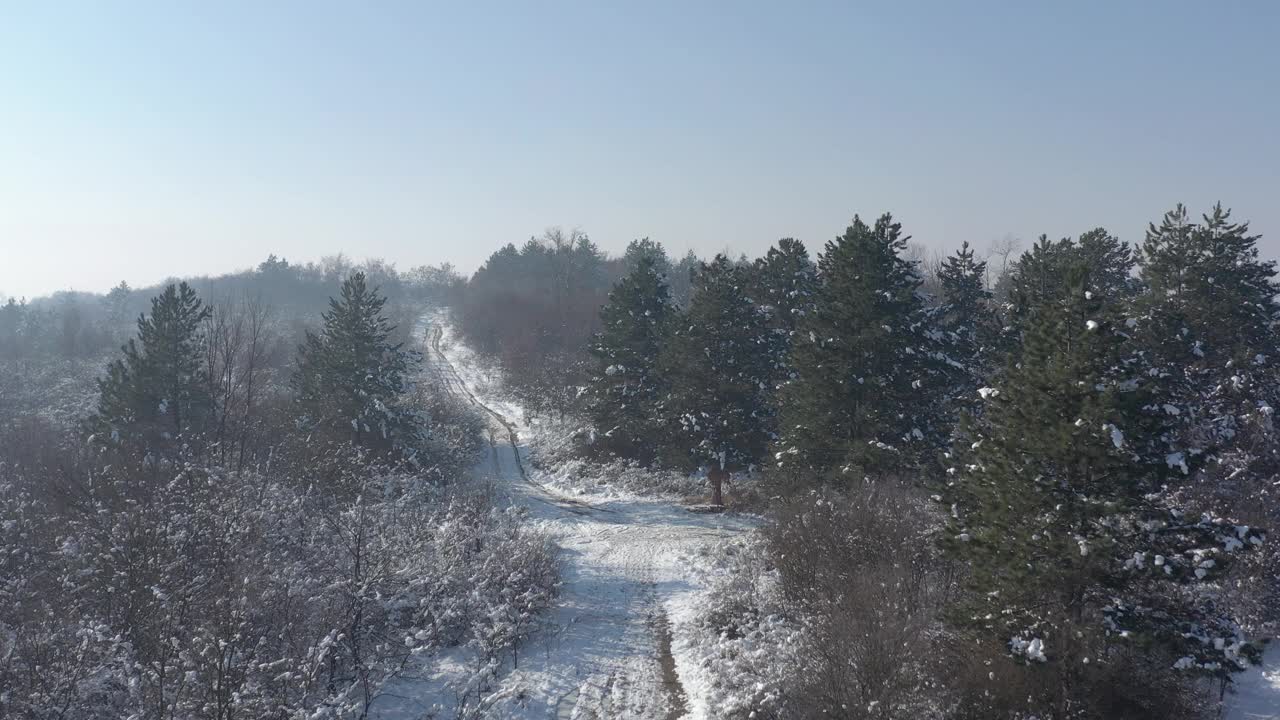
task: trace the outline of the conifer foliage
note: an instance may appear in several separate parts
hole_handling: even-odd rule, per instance
[[[818,264],[819,283],[812,312],[801,318],[790,361],[796,377],[782,389],[781,443],[777,457],[784,463],[819,470],[868,470],[885,466],[908,445],[933,431],[924,391],[933,384],[936,361],[929,353],[924,305],[917,291],[920,281],[913,263],[901,257],[909,239],[888,213],[869,226],[856,216],[844,234],[827,244]]]
[[[759,462],[768,444],[769,411],[767,405],[771,369],[769,356],[761,350],[767,347],[770,334],[765,313],[745,295],[750,269],[732,263],[722,254],[696,272],[692,298],[688,309],[674,319],[660,358],[660,370],[668,388],[663,412],[677,421],[681,430],[670,440],[676,464],[709,465],[715,470],[731,471],[745,469]]]
[[[1256,235],[1250,234],[1247,223],[1232,223],[1229,211],[1218,204],[1197,224],[1181,204],[1165,215],[1159,225],[1150,225],[1141,253],[1140,278],[1147,291],[1139,298],[1136,334],[1163,381],[1160,403],[1168,414],[1179,449],[1186,457],[1200,458],[1198,474],[1186,476],[1181,493],[1200,506],[1256,524],[1274,528],[1280,519],[1277,490],[1280,479],[1280,435],[1273,416],[1280,403],[1280,325],[1275,262],[1260,259]],[[1259,557],[1248,559],[1249,574],[1237,583],[1233,608],[1246,615],[1256,630],[1280,628],[1280,554],[1270,542]]]
[[[112,361],[107,370],[107,376],[99,381],[100,398],[97,410],[88,420],[87,429],[99,441],[126,445],[147,452],[169,453],[193,441],[209,416],[213,402],[208,392],[207,373],[202,344],[202,325],[210,312],[187,283],[169,284],[151,303],[151,315],[138,318],[138,336],[122,347],[123,357]]]
[[[747,290],[751,298],[765,315],[770,332],[765,349],[771,366],[770,403],[776,405],[776,388],[791,376],[790,355],[799,324],[812,312],[817,283],[816,269],[803,243],[793,238],[783,238],[762,257],[755,262],[751,274],[751,282]]]
[[[974,251],[966,241],[955,254],[942,260],[938,275],[944,302],[935,313],[936,330],[947,361],[950,376],[947,390],[948,406],[952,413],[973,408],[978,390],[985,378],[991,376],[1000,338],[999,321],[991,305],[991,292],[985,287],[986,263],[976,259]]]
[[[1154,401],[1152,373],[1128,333],[1123,304],[1095,295],[1087,266],[1081,262],[1064,276],[1060,295],[1046,296],[1031,310],[1021,352],[996,387],[982,389],[986,401],[980,420],[969,425],[955,448],[945,495],[953,513],[948,547],[972,567],[973,602],[957,614],[981,637],[1004,644],[1010,654],[1031,665],[1048,664],[1051,680],[1041,680],[1041,702],[1053,709],[1053,717],[1072,717],[1068,707],[1089,695],[1092,679],[1113,653],[1145,642],[1156,662],[1223,676],[1244,667],[1257,650],[1247,644],[1232,620],[1168,586],[1206,582],[1226,571],[1236,555],[1261,543],[1262,532],[1210,517],[1196,518],[1181,511],[1166,492],[1167,481],[1186,461],[1169,444],[1165,413]]]
[[[595,444],[607,451],[647,463],[653,460],[663,432],[657,414],[663,388],[658,368],[658,358],[673,312],[665,279],[652,253],[637,257],[634,269],[615,286],[601,311],[602,329],[591,345],[590,352],[596,364],[596,372],[591,382],[589,411],[596,431]]]
[[[353,445],[378,450],[399,449],[411,453],[421,438],[422,428],[420,418],[401,403],[407,384],[406,374],[413,357],[391,338],[394,328],[382,312],[387,299],[368,286],[364,273],[355,272],[342,283],[339,297],[330,299],[330,309],[323,314],[323,327],[319,333],[308,332],[298,351],[297,366],[292,380],[302,427],[327,433],[336,438],[348,437]]]

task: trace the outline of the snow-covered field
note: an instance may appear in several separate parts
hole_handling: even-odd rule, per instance
[[[671,639],[671,625],[692,616],[699,588],[698,556],[716,548],[722,540],[751,527],[751,520],[733,515],[697,514],[670,502],[620,495],[577,494],[556,485],[556,468],[537,469],[528,459],[536,430],[524,424],[522,408],[499,395],[496,379],[454,336],[443,314],[429,316],[422,338],[430,372],[436,372],[442,385],[483,409],[491,419],[491,450],[475,470],[483,478],[492,481],[504,501],[528,508],[532,521],[555,538],[562,548],[564,565],[561,595],[544,628],[521,649],[518,668],[506,667],[482,705],[480,715],[498,718],[700,718],[706,715],[705,698],[691,654]],[[466,680],[468,662],[464,656],[435,661],[430,675],[412,679],[413,672],[373,708],[379,718],[450,717],[450,685]]]

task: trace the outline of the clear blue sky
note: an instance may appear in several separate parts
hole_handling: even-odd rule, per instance
[[[0,293],[31,296],[69,287],[88,290],[247,267],[273,252],[301,261],[335,253],[385,257],[401,267],[449,260],[469,272],[500,244],[521,241],[551,225],[582,228],[610,252],[643,235],[665,242],[672,251],[759,253],[780,236],[799,236],[815,251],[854,215],[893,211],[920,243],[949,250],[965,239],[983,248],[1000,236],[1068,235],[1102,224],[1129,241],[1176,201],[1200,211],[1219,198],[1262,233],[1267,254],[1280,256],[1280,2],[1225,2],[540,3],[316,2],[0,2]]]

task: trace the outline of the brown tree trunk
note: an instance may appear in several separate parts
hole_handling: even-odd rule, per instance
[[[723,505],[723,483],[728,477],[728,472],[720,466],[713,466],[708,475],[712,490],[712,504],[719,506]]]

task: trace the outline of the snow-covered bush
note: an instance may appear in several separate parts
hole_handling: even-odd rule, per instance
[[[770,560],[778,570],[782,592],[794,613],[804,621],[807,642],[802,649],[794,693],[801,703],[801,717],[841,712],[853,718],[927,718],[940,716],[942,691],[935,680],[939,670],[934,655],[928,651],[941,630],[941,613],[949,587],[947,568],[939,560],[931,540],[937,522],[916,492],[901,484],[885,481],[865,484],[846,492],[813,492],[781,508],[765,531]]]
[[[371,476],[351,494],[328,494],[322,486],[200,467],[172,468],[83,452],[83,447],[62,448],[57,462],[22,435],[19,448],[7,435],[0,445],[0,631],[0,716],[65,718],[172,717],[361,717],[414,654],[427,661],[441,649],[467,644],[478,661],[494,667],[512,657],[556,592],[559,565],[549,539],[529,530],[518,510],[496,510],[483,492],[463,486],[442,488],[408,475]]]
[[[948,583],[928,540],[933,524],[922,502],[906,490],[888,486],[862,488],[858,494],[814,493],[777,510],[754,542],[725,549],[726,560],[717,563],[689,642],[700,658],[702,682],[711,689],[710,713],[716,718],[781,718],[835,716],[853,718],[942,718],[946,691],[935,679],[939,671],[931,648],[941,631],[940,612]]]
[[[756,534],[745,540],[736,540],[706,550],[693,564],[707,575],[707,589],[698,597],[699,614],[677,625],[677,641],[695,658],[697,683],[705,688],[706,704],[712,718],[750,718],[759,719],[796,717],[797,704],[792,694],[803,648],[807,642],[803,620],[789,608],[782,593],[778,573],[769,564],[763,540]]]

